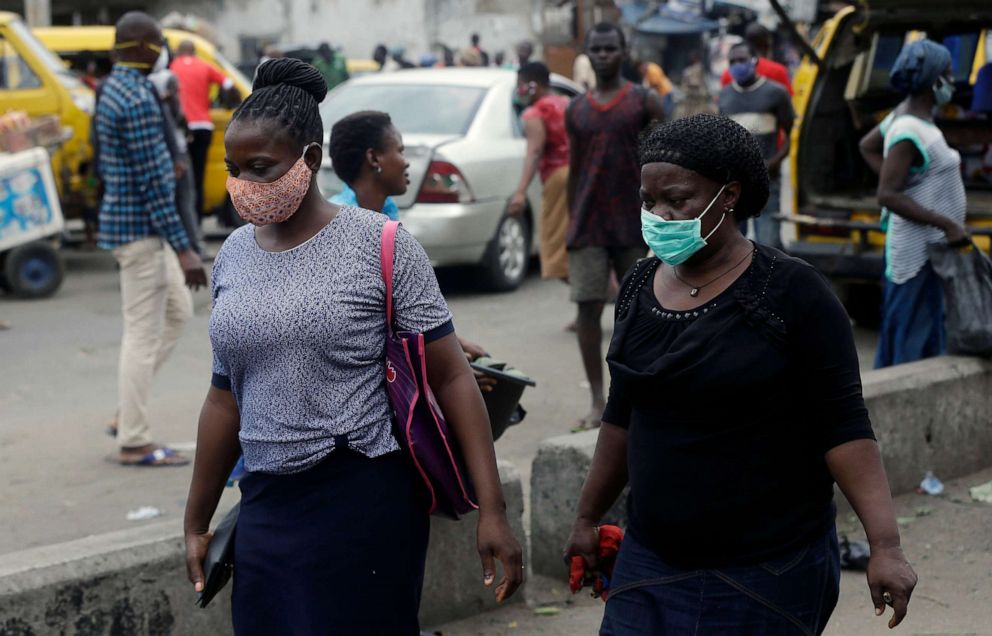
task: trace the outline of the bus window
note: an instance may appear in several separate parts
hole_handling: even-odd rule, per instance
[[[970,78],[979,40],[979,33],[958,34],[945,37],[942,43],[950,51],[952,58],[952,69],[955,83],[968,83]]]
[[[7,90],[18,90],[39,88],[43,85],[40,79],[10,43],[4,40],[0,40],[0,85],[0,89]]]

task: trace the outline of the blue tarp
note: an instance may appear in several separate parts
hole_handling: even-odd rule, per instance
[[[621,21],[630,25],[636,25],[637,21],[640,20],[649,9],[649,5],[646,3],[633,3],[625,4],[620,7],[621,11]]]
[[[697,14],[673,10],[668,7],[664,6],[649,14],[649,5],[644,3],[623,4],[621,11],[623,22],[632,25],[638,33],[657,35],[683,35],[700,33],[719,29],[719,23],[705,18]]]

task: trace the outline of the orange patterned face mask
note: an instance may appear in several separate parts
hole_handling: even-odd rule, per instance
[[[233,206],[241,218],[254,225],[259,226],[282,222],[287,220],[298,210],[310,187],[312,172],[305,162],[305,150],[303,156],[282,176],[272,182],[264,183],[249,181],[228,176],[226,184]]]

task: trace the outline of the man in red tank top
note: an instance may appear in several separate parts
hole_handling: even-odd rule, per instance
[[[567,192],[570,217],[567,239],[571,299],[578,304],[577,333],[580,350],[591,393],[591,411],[578,423],[581,428],[598,427],[605,404],[602,369],[603,362],[601,317],[607,297],[611,269],[619,280],[638,259],[646,256],[647,249],[641,236],[638,149],[639,136],[651,122],[664,120],[662,100],[658,94],[621,78],[621,67],[626,55],[625,36],[617,25],[600,22],[586,36],[586,50],[596,74],[596,88],[573,100],[566,114],[566,127],[569,136],[570,158]]]
[[[211,65],[196,56],[195,44],[190,40],[185,40],[178,46],[177,55],[170,66],[179,83],[180,90],[179,95],[181,104],[191,135],[191,140],[188,146],[196,191],[196,208],[201,219],[205,212],[203,205],[204,175],[208,150],[213,138],[214,126],[210,113],[211,105],[210,91],[213,86],[218,86],[225,90],[233,90],[233,81]]]

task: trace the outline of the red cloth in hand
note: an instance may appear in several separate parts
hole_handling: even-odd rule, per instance
[[[612,578],[615,563],[625,532],[619,527],[612,525],[603,525],[598,528],[599,541],[597,570],[593,571],[588,570],[584,559],[580,556],[573,556],[570,565],[569,587],[573,594],[578,592],[582,587],[591,586],[595,596],[601,597],[605,602],[608,598],[609,592],[609,582]]]

